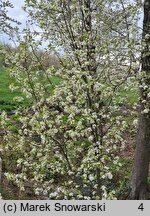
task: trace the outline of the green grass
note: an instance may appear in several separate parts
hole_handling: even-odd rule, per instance
[[[10,71],[5,68],[0,66],[0,111],[6,110],[4,111],[10,111],[15,109],[20,106],[29,106],[30,102],[26,99],[22,102],[16,102],[12,99],[17,96],[23,96],[23,95],[19,89],[13,92],[9,89],[9,85],[12,83],[15,83],[15,81],[14,79],[10,77],[9,72]],[[54,85],[58,85],[60,82],[61,81],[59,77],[53,77],[51,80]],[[40,78],[41,82],[45,82],[41,79]],[[51,91],[53,92],[52,88]]]
[[[127,103],[133,105],[133,104],[138,102],[138,98],[139,96],[138,91],[135,87],[135,89],[123,90],[125,89],[120,90],[117,95],[117,99],[119,103],[119,98],[125,98]]]
[[[29,102],[25,101],[21,103],[16,102],[12,99],[17,96],[22,96],[21,92],[18,90],[17,90],[13,92],[11,92],[10,88],[9,90],[9,86],[13,81],[14,83],[14,79],[9,76],[9,72],[6,68],[2,67],[0,67],[0,111],[5,110],[5,111],[9,111],[15,109],[20,105],[24,105],[22,106],[29,104],[27,103]]]

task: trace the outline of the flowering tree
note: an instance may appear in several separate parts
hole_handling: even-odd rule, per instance
[[[12,27],[12,23],[14,23],[14,22],[19,24],[19,22],[18,22],[12,18],[7,15],[8,9],[9,8],[13,8],[13,6],[10,2],[9,0],[0,0],[0,32],[4,32],[8,34],[12,34],[12,33],[15,29],[16,28]]]
[[[33,182],[37,194],[48,194],[50,198],[61,199],[61,198],[70,199],[112,199],[116,198],[115,183],[115,176],[117,171],[121,165],[118,156],[118,152],[123,146],[125,142],[122,136],[123,132],[126,128],[126,123],[122,115],[122,109],[117,101],[117,96],[118,90],[126,85],[126,89],[133,81],[125,83],[130,77],[135,77],[135,72],[139,68],[134,66],[137,59],[135,52],[137,45],[136,28],[138,5],[134,2],[122,1],[102,1],[80,0],[72,1],[66,0],[46,1],[27,0],[25,8],[41,30],[41,38],[49,41],[48,49],[54,51],[60,60],[60,65],[59,69],[54,67],[45,68],[40,59],[36,54],[39,46],[41,45],[41,40],[35,40],[35,35],[26,29],[26,35],[20,42],[16,56],[9,59],[14,67],[12,66],[11,73],[22,86],[22,90],[27,98],[31,100],[32,106],[23,110],[18,110],[16,115],[19,127],[15,131],[10,127],[8,131],[5,112],[2,117],[2,123],[6,134],[4,138],[6,154],[13,149],[13,157],[17,158],[15,163],[19,173],[6,173],[7,177],[16,181],[19,187],[23,190],[25,182],[29,180]],[[63,52],[63,58],[57,51],[60,47]],[[59,78],[59,84],[55,85],[54,78]],[[16,88],[13,84],[12,90]],[[112,182],[115,186],[112,188]]]

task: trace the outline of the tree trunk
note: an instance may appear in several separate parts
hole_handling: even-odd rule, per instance
[[[130,199],[137,199],[135,200],[147,199],[148,186],[147,182],[148,174],[150,159],[150,99],[149,95],[150,81],[150,0],[145,0],[144,3],[144,13],[143,30],[142,41],[143,45],[142,58],[141,76],[140,85],[145,87],[144,88],[140,88],[140,94],[141,98],[140,103],[139,118],[139,122],[137,138],[136,143],[135,158],[133,172],[131,182],[131,188]],[[141,102],[143,101],[147,101],[145,103]]]

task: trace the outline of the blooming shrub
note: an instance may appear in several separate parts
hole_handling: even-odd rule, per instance
[[[135,64],[133,68],[133,62],[134,54],[132,50],[136,41],[133,34],[136,22],[135,15],[136,17],[135,5],[125,3],[118,6],[111,1],[104,2],[99,0],[94,3],[87,4],[81,1],[58,1],[37,1],[26,1],[27,4],[25,8],[29,13],[43,31],[41,38],[45,38],[50,40],[49,49],[54,51],[60,60],[60,67],[56,68],[52,66],[45,68],[36,54],[39,46],[41,46],[43,42],[35,40],[34,36],[28,29],[24,38],[19,41],[18,51],[14,57],[9,56],[8,62],[11,62],[11,75],[16,78],[21,87],[23,93],[31,102],[31,106],[17,111],[15,118],[17,118],[16,128],[15,132],[7,123],[5,114],[2,115],[2,123],[5,133],[4,139],[6,156],[11,156],[15,162],[16,167],[6,173],[7,178],[15,181],[22,190],[25,190],[25,183],[29,181],[32,182],[36,195],[43,194],[51,199],[117,199],[114,182],[114,177],[121,167],[118,154],[123,147],[125,143],[123,136],[127,124],[122,114],[122,107],[117,100],[117,93],[129,76],[134,78]],[[125,24],[132,19],[132,24],[126,33],[125,29],[123,12],[132,12]],[[63,57],[56,51],[60,46],[64,51]],[[54,76],[60,79],[60,83],[57,86],[53,81]],[[113,19],[114,14],[121,18],[118,21]],[[112,21],[116,29],[116,33],[111,27]],[[126,81],[126,89],[129,85]],[[13,84],[11,88],[16,88]]]

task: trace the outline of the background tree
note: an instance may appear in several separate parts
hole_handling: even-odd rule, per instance
[[[142,44],[143,48],[142,52],[141,61],[142,66],[141,67],[139,82],[140,94],[140,100],[139,119],[139,123],[137,135],[136,147],[135,158],[134,167],[131,184],[131,194],[130,194],[132,199],[147,199],[148,186],[147,181],[149,171],[150,155],[150,2],[149,0],[145,0],[144,3],[144,14],[143,27]]]

